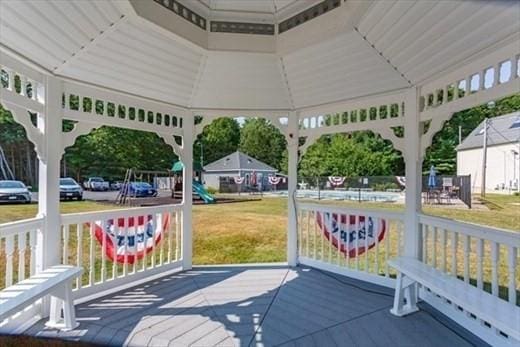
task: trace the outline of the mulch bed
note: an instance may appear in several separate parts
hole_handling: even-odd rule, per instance
[[[33,336],[19,335],[5,335],[0,337],[0,346],[5,347],[92,347],[97,345],[87,343],[54,339],[31,337]]]

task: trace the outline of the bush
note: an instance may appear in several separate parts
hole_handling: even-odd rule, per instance
[[[399,189],[399,187],[396,183],[390,182],[386,183],[379,183],[372,185],[372,188],[376,191],[385,191],[388,189]]]

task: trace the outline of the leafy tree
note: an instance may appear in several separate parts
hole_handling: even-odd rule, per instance
[[[240,142],[240,126],[236,120],[231,118],[219,118],[204,128],[202,133],[194,144],[194,160],[199,160],[201,157],[201,147],[203,151],[203,165],[207,164],[219,159],[234,152],[238,149]]]
[[[240,150],[245,153],[277,169],[282,169],[282,159],[287,146],[285,138],[275,126],[265,119],[256,118],[246,120],[241,130],[240,145]]]

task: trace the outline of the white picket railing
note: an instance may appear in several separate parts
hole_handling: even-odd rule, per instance
[[[399,212],[363,209],[308,203],[298,203],[298,251],[300,263],[363,280],[390,287],[394,286],[395,272],[387,265],[387,259],[401,255],[403,248],[403,214]],[[337,242],[338,236],[343,241]],[[345,240],[349,240],[348,247]],[[332,234],[327,233],[332,229]]]
[[[0,280],[0,289],[8,287],[34,274],[36,270],[36,239],[37,231],[42,228],[43,218],[37,217],[8,223],[0,224],[0,264],[5,264],[0,272],[4,274]]]
[[[180,270],[182,266],[182,250],[181,205],[166,205],[160,206],[133,208],[121,210],[68,214],[62,215],[62,263],[75,265],[84,268],[83,276],[77,280],[73,287],[76,299],[99,296],[101,292],[113,290],[124,285],[155,276],[166,272]],[[133,258],[134,252],[129,249],[139,243],[143,245],[151,243],[150,247],[137,250],[142,256]],[[141,227],[141,231],[135,235],[135,223]],[[144,225],[148,226],[147,232],[143,232]],[[160,241],[156,238],[160,232]],[[102,230],[109,231],[106,235]],[[153,240],[146,240],[151,237],[155,238]],[[116,252],[119,246],[121,252]]]
[[[507,301],[514,305],[520,305],[520,297],[518,288],[520,288],[520,273],[518,269],[519,263],[520,233],[450,220],[421,214],[419,218],[423,241],[422,254],[423,262],[445,273],[460,279]]]

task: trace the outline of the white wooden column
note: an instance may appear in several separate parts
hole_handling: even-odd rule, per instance
[[[43,217],[43,226],[37,233],[36,256],[36,273],[54,265],[61,263],[61,231],[59,186],[62,133],[62,82],[55,78],[48,75],[45,85],[45,114],[37,114],[37,126],[43,136],[39,158],[38,203],[38,215]],[[50,302],[49,297],[45,297],[41,307],[41,317],[48,317],[50,310]]]
[[[41,156],[39,157],[38,210],[38,216],[44,216],[43,229],[39,231],[37,236],[36,267],[37,272],[41,271],[46,268],[60,263],[61,245],[61,233],[59,187],[62,129],[62,83],[56,78],[50,76],[46,77],[45,100],[45,114],[38,114],[37,121],[37,125],[43,135]]]
[[[294,113],[289,114],[286,138],[288,145],[288,216],[287,239],[287,261],[289,266],[296,266],[298,261],[297,246],[297,222],[296,199],[297,176],[299,135],[298,129],[299,117],[298,113],[294,112]]]
[[[419,230],[419,224],[418,215],[421,211],[422,167],[421,148],[420,144],[422,132],[420,124],[419,99],[420,93],[416,87],[412,87],[407,93],[405,100],[404,116],[405,118],[404,130],[405,150],[404,156],[406,181],[405,202],[404,241],[404,255],[410,257],[419,258],[421,254],[421,236]]]
[[[183,196],[182,207],[182,252],[183,270],[192,269],[193,236],[192,219],[192,213],[193,195],[192,191],[193,171],[193,150],[194,128],[194,115],[189,112],[183,121],[183,135],[181,160],[183,164],[183,185],[182,192]]]

